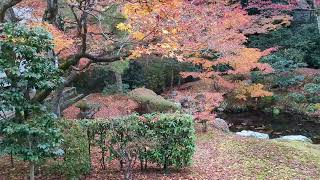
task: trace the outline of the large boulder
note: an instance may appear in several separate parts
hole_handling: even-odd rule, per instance
[[[226,133],[230,132],[228,123],[224,120],[220,118],[215,118],[215,120],[213,122],[213,127],[217,129],[222,130],[224,132],[228,132]]]
[[[143,113],[162,112],[175,111],[179,109],[180,108],[179,105],[174,102],[167,100],[161,96],[156,94],[156,93],[149,89],[143,88],[138,88],[133,90],[128,93],[129,97],[133,99],[138,102],[141,106],[141,112]]]
[[[251,131],[243,130],[241,132],[237,132],[236,135],[247,137],[252,137],[260,139],[269,139],[269,135],[268,134]]]
[[[301,135],[286,135],[288,136],[283,136],[279,138],[276,138],[276,140],[285,141],[298,141],[312,143],[312,140],[309,138],[305,136]]]

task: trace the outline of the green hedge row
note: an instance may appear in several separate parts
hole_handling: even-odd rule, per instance
[[[81,175],[81,171],[87,172],[88,166],[88,156],[90,159],[93,147],[99,148],[100,156],[100,167],[105,170],[107,161],[115,160],[119,161],[120,168],[124,174],[125,179],[132,179],[132,170],[135,163],[139,161],[141,166],[141,170],[146,170],[148,163],[154,163],[162,167],[167,174],[169,167],[180,168],[190,165],[195,149],[195,133],[193,117],[187,114],[175,113],[172,114],[147,114],[143,116],[139,116],[135,114],[125,117],[117,118],[109,120],[107,119],[91,120],[83,120],[75,122],[73,126],[64,126],[70,128],[66,136],[68,144],[66,144],[66,154],[65,161],[60,164],[64,171],[63,174],[73,177],[77,177]],[[72,139],[72,133],[76,133],[74,141]],[[74,160],[77,166],[72,165]],[[81,145],[76,143],[76,141],[81,142]],[[79,159],[82,162],[76,163]]]

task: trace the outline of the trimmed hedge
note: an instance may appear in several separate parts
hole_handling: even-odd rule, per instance
[[[139,89],[135,89],[128,93],[128,94],[130,97],[146,107],[145,108],[147,113],[156,112],[166,112],[170,111],[173,112],[179,109],[179,106],[173,102],[170,101],[165,99],[161,96],[156,94],[156,93],[149,89],[143,88],[137,88]]]
[[[147,162],[151,162],[159,164],[167,172],[169,165],[178,168],[187,166],[191,164],[192,157],[195,151],[195,133],[193,117],[186,114],[177,113],[170,114],[147,114],[142,117],[135,114],[125,117],[118,118],[110,120],[84,120],[80,121],[81,125],[86,129],[89,146],[98,146],[101,150],[101,157],[100,162],[102,162],[101,166],[105,167],[104,163],[107,159],[111,160],[115,159],[120,162],[120,167],[125,174],[125,177],[130,179],[131,170],[136,159],[139,159],[141,164],[141,169],[147,169]],[[110,155],[107,157],[106,151],[110,151]]]

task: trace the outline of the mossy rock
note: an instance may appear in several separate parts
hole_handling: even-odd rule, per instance
[[[175,103],[165,99],[162,96],[158,95],[153,91],[149,89],[143,88],[138,88],[133,90],[128,93],[129,97],[130,97],[136,101],[142,106],[143,112],[143,113],[162,112],[172,112],[180,109],[178,105]]]

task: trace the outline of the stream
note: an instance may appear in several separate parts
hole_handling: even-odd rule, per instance
[[[270,138],[277,138],[281,136],[288,135],[303,135],[310,138],[316,144],[320,144],[320,122],[318,123],[313,121],[307,120],[300,116],[296,115],[286,114],[282,114],[275,116],[261,112],[246,112],[242,113],[227,113],[219,114],[218,116],[227,121],[230,127],[230,131],[234,132],[238,132],[244,130],[249,130],[269,134]]]

